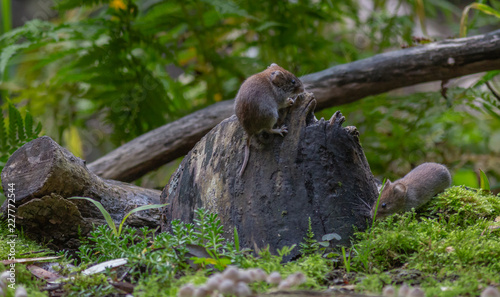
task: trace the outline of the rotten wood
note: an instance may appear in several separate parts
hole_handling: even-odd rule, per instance
[[[161,195],[161,203],[170,203],[165,209],[165,229],[169,229],[171,221],[177,219],[186,222],[192,222],[195,209],[202,207],[218,214],[224,228],[225,238],[232,238],[233,228],[237,228],[240,244],[245,247],[261,249],[269,245],[273,253],[279,248],[302,242],[308,228],[308,219],[311,218],[313,232],[319,241],[324,234],[335,232],[341,236],[341,240],[332,244],[349,245],[355,227],[364,230],[370,213],[366,203],[370,206],[377,196],[376,184],[359,142],[358,133],[355,127],[342,127],[345,118],[337,111],[329,121],[315,119],[313,112],[316,102],[311,92],[299,96],[294,106],[289,109],[281,124],[287,125],[289,133],[284,137],[264,134],[259,138],[253,136],[250,151],[250,158],[245,172],[241,178],[237,174],[243,161],[243,154],[246,136],[235,115],[226,119],[207,134],[185,157]],[[290,259],[298,255],[299,249],[295,248],[286,259]]]
[[[377,55],[373,57],[334,67],[301,77],[307,90],[315,95],[319,109],[335,106],[356,101],[370,95],[375,95],[402,87],[438,80],[445,80],[476,73],[492,70],[500,69],[500,29],[487,34],[457,39],[450,39]],[[233,99],[213,105],[149,132],[125,144],[90,164],[89,169],[101,177],[124,181],[132,181],[170,161],[185,155],[204,135],[224,119],[233,114]]]
[[[84,161],[76,157],[53,141],[50,137],[44,136],[31,141],[20,148],[10,157],[1,174],[3,188],[7,197],[11,194],[15,195],[14,201],[6,201],[0,210],[7,215],[13,204],[16,208],[16,226],[25,227],[25,231],[32,234],[37,240],[50,239],[55,248],[63,246],[76,247],[79,242],[74,242],[79,236],[79,232],[83,235],[90,230],[93,223],[100,224],[104,223],[104,217],[100,212],[91,202],[82,200],[67,200],[66,198],[77,196],[89,197],[99,201],[110,214],[115,223],[119,223],[127,212],[139,206],[159,203],[160,191],[138,187],[127,183],[103,179],[88,170]],[[151,209],[132,214],[127,220],[128,225],[140,227],[144,226],[157,227],[161,212],[157,209]]]

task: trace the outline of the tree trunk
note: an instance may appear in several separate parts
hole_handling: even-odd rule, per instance
[[[283,119],[289,130],[287,136],[266,135],[252,138],[249,162],[241,179],[237,174],[242,164],[246,136],[235,115],[226,119],[211,131],[188,153],[162,193],[161,202],[170,204],[166,207],[166,229],[172,220],[177,219],[187,222],[193,221],[194,210],[201,207],[217,213],[224,227],[226,238],[232,238],[233,226],[237,228],[241,246],[263,248],[269,244],[271,251],[301,242],[308,229],[308,218],[312,223],[312,230],[319,241],[324,234],[335,232],[341,236],[340,244],[349,245],[354,226],[363,231],[369,217],[368,208],[365,203],[371,204],[377,196],[376,184],[359,142],[358,133],[355,127],[342,127],[345,118],[337,111],[329,121],[315,119],[313,112],[316,102],[311,92],[300,96]],[[299,249],[295,248],[288,260],[297,255]]]
[[[402,87],[438,80],[444,80],[485,71],[500,69],[500,30],[486,34],[465,38],[446,40],[377,55],[373,57],[334,67],[301,77],[307,90],[313,93],[317,99],[319,109],[335,106],[356,101],[370,95],[375,95]],[[89,169],[101,177],[125,181],[132,181],[172,160],[185,155],[207,132],[223,120],[233,114],[233,99],[213,105],[149,132],[123,145],[89,165]]]
[[[115,222],[119,223],[125,214],[138,206],[159,203],[160,191],[143,188],[121,182],[103,179],[88,170],[84,161],[76,157],[53,141],[50,137],[44,136],[28,143],[21,147],[10,157],[1,174],[3,189],[8,198],[10,193],[15,195],[12,201],[6,201],[1,209],[6,215],[16,213],[16,225],[25,227],[26,231],[39,239],[50,239],[56,247],[68,246],[75,246],[71,242],[78,238],[78,227],[83,235],[89,231],[92,223],[102,224],[105,218],[96,207],[88,201],[80,200],[69,200],[63,199],[74,196],[82,196],[92,198],[100,202],[109,213]],[[157,227],[160,217],[160,211],[155,209],[133,213],[127,220],[127,224],[139,227],[144,226]]]

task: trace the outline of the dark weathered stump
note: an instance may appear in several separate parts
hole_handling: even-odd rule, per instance
[[[24,228],[27,233],[36,235],[37,239],[49,240],[60,246],[73,246],[67,242],[74,238],[78,238],[77,230],[80,226],[82,234],[88,232],[92,223],[100,224],[104,223],[104,217],[96,207],[88,201],[80,200],[69,200],[63,199],[75,196],[80,196],[92,198],[100,202],[109,213],[115,222],[119,223],[126,213],[139,206],[159,203],[160,191],[142,188],[126,183],[103,179],[88,170],[84,161],[76,157],[67,150],[60,146],[49,137],[45,136],[27,143],[16,151],[9,159],[2,172],[2,183],[6,196],[11,193],[15,194],[16,218],[16,225]],[[127,220],[128,225],[140,227],[145,226],[158,227],[160,218],[160,212],[157,208],[132,214]],[[7,214],[7,200],[0,210]]]
[[[311,92],[300,96],[284,118],[289,132],[284,138],[273,135],[252,140],[249,163],[242,177],[237,174],[242,164],[246,136],[235,115],[226,119],[206,135],[187,155],[163,192],[161,198],[162,203],[169,203],[166,209],[166,225],[176,218],[191,223],[195,208],[203,207],[218,213],[229,239],[236,225],[242,246],[262,248],[269,244],[272,251],[283,246],[301,242],[308,228],[308,218],[311,218],[313,231],[319,240],[325,234],[335,232],[343,238],[339,243],[349,245],[354,226],[361,230],[365,228],[368,217],[368,209],[360,210],[364,202],[371,204],[377,196],[375,181],[360,145],[357,130],[353,127],[342,127],[345,118],[337,111],[329,121],[315,119],[313,113],[316,102]],[[299,252],[295,248],[294,255]]]

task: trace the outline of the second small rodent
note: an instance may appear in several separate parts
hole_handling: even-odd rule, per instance
[[[235,112],[238,119],[247,134],[246,144],[243,164],[238,176],[242,176],[248,162],[249,154],[250,141],[252,137],[264,131],[268,133],[282,135],[288,132],[287,127],[273,128],[278,119],[278,110],[292,105],[294,101],[291,97],[304,92],[304,87],[301,81],[293,74],[274,63],[267,68],[267,69],[248,78],[244,81],[239,90],[235,100]]]
[[[386,217],[392,214],[411,210],[413,208],[417,209],[428,201],[437,194],[443,191],[451,185],[451,175],[447,168],[443,165],[435,163],[423,163],[415,168],[402,178],[392,183],[388,179],[382,191],[376,216],[377,219]],[[376,206],[376,201],[371,209],[370,213],[373,218]]]

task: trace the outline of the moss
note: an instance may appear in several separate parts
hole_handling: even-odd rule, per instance
[[[402,267],[406,270],[415,270],[421,272],[421,277],[411,279],[420,284],[429,296],[476,295],[487,286],[500,282],[500,231],[495,228],[499,224],[494,220],[500,216],[500,197],[479,190],[462,187],[452,187],[425,206],[419,213],[411,212],[400,215],[394,215],[382,221],[377,221],[369,231],[356,233],[357,243],[352,247],[361,255],[367,254],[367,258],[357,257],[353,259],[355,269],[365,274],[360,279],[359,291],[381,292],[382,285],[403,283],[393,275],[388,283],[386,272],[376,273],[368,267],[376,267],[378,271],[390,271]]]

